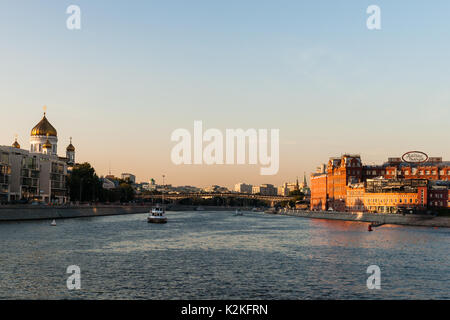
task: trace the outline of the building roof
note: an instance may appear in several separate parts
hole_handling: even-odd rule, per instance
[[[17,141],[17,138],[14,143],[13,142],[12,147],[19,149],[20,149],[21,146],[20,145]]]
[[[44,115],[41,121],[33,128],[31,132],[31,136],[52,136],[56,137],[57,133],[56,129],[50,124],[51,123],[47,120],[45,112]]]
[[[75,152],[75,148],[72,144],[72,138],[70,138],[70,143],[67,147],[66,150],[70,152]]]

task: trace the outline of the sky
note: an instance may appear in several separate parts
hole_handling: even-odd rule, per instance
[[[0,128],[0,145],[10,145],[17,134],[22,147],[28,149],[30,130],[42,118],[42,108],[46,104],[48,118],[58,131],[60,154],[72,136],[78,162],[91,162],[99,175],[135,173],[138,181],[159,180],[164,173],[168,184],[205,186],[213,184],[231,186],[238,182],[283,184],[310,174],[330,157],[347,153],[360,153],[365,164],[381,163],[391,156],[400,156],[409,150],[419,150],[449,160],[450,91],[448,87],[450,78],[450,2],[446,1],[333,1],[271,1],[259,0],[199,1],[126,1],[0,0],[0,110],[3,116]],[[205,129],[280,129],[280,168],[276,175],[260,176],[260,165],[174,165],[169,154],[176,143],[170,140],[171,133],[180,127],[192,131],[195,120],[201,120]],[[367,7],[374,4],[381,8],[381,30],[370,30],[366,27]],[[73,3],[81,8],[81,30],[68,30],[66,8]]]

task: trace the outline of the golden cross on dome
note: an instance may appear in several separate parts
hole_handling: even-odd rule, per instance
[[[47,107],[46,105],[43,106],[44,116],[46,115]]]

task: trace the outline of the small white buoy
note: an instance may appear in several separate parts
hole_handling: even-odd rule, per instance
[[[53,220],[51,224],[51,226],[56,226],[56,220]]]

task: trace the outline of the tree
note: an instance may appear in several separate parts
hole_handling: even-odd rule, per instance
[[[120,201],[123,202],[129,202],[133,200],[135,195],[135,192],[132,186],[128,183],[121,183],[119,187],[120,193]]]
[[[102,190],[102,184],[95,172],[95,170],[88,162],[81,164],[74,167],[71,173],[68,177],[68,183],[69,193],[71,201],[94,201],[98,199]]]
[[[294,190],[289,192],[289,196],[294,197],[294,199],[289,201],[289,206],[291,207],[295,207],[296,202],[304,200],[305,195],[304,194],[304,193],[299,190]]]

